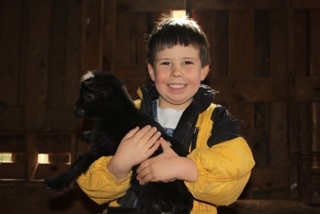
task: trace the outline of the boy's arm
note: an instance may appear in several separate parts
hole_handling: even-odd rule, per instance
[[[121,141],[114,156],[109,156],[101,157],[92,164],[87,171],[80,176],[77,181],[81,189],[94,201],[99,204],[106,203],[119,198],[123,196],[130,186],[130,182],[132,174],[132,167],[138,164],[149,157],[159,147],[160,143],[158,139],[161,133],[154,127],[148,125],[140,129],[137,127],[128,132]]]
[[[89,168],[87,172],[78,177],[77,182],[80,188],[94,201],[98,204],[108,203],[109,202],[117,199],[123,196],[130,187],[130,181],[132,173],[130,171],[129,175],[121,179],[118,179],[109,172],[106,167],[111,160],[112,156],[104,156],[95,161]]]
[[[237,200],[248,181],[253,167],[255,163],[250,149],[246,141],[242,137],[238,137],[231,140],[225,141],[208,148],[196,148],[187,156],[196,163],[198,171],[198,179],[194,182],[184,182],[194,197],[202,201],[205,201],[218,206],[221,205],[228,205]]]

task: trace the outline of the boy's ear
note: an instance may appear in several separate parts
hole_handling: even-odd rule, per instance
[[[201,69],[201,81],[203,81],[207,76],[209,72],[209,65],[207,65],[202,68]]]
[[[147,65],[149,76],[152,81],[155,81],[155,72],[153,67],[149,62]]]

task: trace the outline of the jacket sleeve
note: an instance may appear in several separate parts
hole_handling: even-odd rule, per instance
[[[230,204],[237,200],[248,181],[253,167],[255,163],[250,149],[246,141],[242,137],[239,137],[217,144],[211,147],[194,149],[188,156],[190,158],[196,163],[198,170],[198,179],[194,182],[185,182],[186,185],[195,198],[218,206]]]
[[[109,203],[107,202],[113,201],[123,196],[130,187],[130,182],[132,171],[128,176],[124,178],[119,180],[110,173],[107,169],[107,165],[113,156],[104,156],[95,161],[89,168],[87,171],[78,177],[77,182],[80,188],[94,201],[98,204]]]

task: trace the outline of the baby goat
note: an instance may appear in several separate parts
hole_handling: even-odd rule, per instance
[[[95,125],[94,129],[83,134],[86,141],[91,144],[90,149],[85,153],[79,156],[69,169],[56,177],[45,180],[45,185],[47,189],[59,190],[69,186],[71,182],[88,169],[91,164],[100,157],[113,155],[116,151],[119,144],[123,137],[131,130],[137,126],[141,128],[147,125],[157,128],[161,133],[161,136],[167,141],[171,143],[172,148],[179,156],[186,156],[187,152],[180,143],[176,141],[165,133],[161,126],[147,115],[141,113],[135,106],[121,81],[114,75],[109,72],[97,71],[91,71],[84,75],[81,81],[80,96],[74,107],[74,113],[80,117],[92,120]],[[108,213],[115,213],[168,214],[185,214],[190,213],[193,205],[193,197],[181,180],[177,180],[172,182],[151,182],[144,185],[140,185],[136,178],[135,170],[137,166],[133,169],[133,175],[131,181],[131,187],[126,195],[117,202],[125,206],[118,208],[108,208]],[[135,206],[127,206],[129,201],[131,201],[133,195]],[[161,147],[153,156],[162,152]]]

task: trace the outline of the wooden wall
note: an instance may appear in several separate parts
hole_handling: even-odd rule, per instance
[[[247,198],[271,198],[276,199],[295,198],[297,181],[296,156],[296,151],[318,151],[320,146],[319,133],[320,119],[319,115],[320,109],[320,67],[319,40],[320,32],[316,26],[320,26],[320,4],[315,1],[291,0],[273,1],[190,1],[187,6],[193,18],[197,20],[207,34],[211,45],[211,72],[205,82],[220,92],[216,98],[216,102],[227,106],[230,110],[241,122],[243,132],[253,151],[257,164],[253,172],[252,178],[242,197]],[[142,82],[146,80],[143,50],[142,45],[145,32],[150,32],[154,21],[159,17],[160,13],[169,9],[184,9],[183,1],[153,1],[152,5],[147,1],[139,1],[136,5],[132,1],[118,0],[115,70],[129,85],[129,91],[134,96],[136,87]]]
[[[88,69],[99,69],[112,70],[124,80],[133,98],[137,87],[148,80],[145,64],[145,35],[150,32],[161,13],[185,8],[184,1],[114,0],[72,0],[64,1],[42,0],[1,0],[0,5],[0,70],[1,74],[0,95],[0,152],[15,153],[15,163],[1,163],[0,168],[0,178],[10,178],[28,180],[41,179],[63,170],[75,156],[86,148],[79,139],[79,134],[85,125],[72,114],[72,107],[78,93],[78,84],[80,76]],[[257,163],[250,181],[242,198],[267,199],[287,199],[296,198],[296,151],[320,151],[320,39],[320,2],[315,0],[215,0],[188,0],[186,7],[207,33],[211,46],[212,68],[206,82],[220,92],[216,98],[216,103],[220,103],[228,107],[233,115],[240,119],[243,131],[253,151]],[[49,153],[55,161],[48,165],[38,164],[37,153]]]

